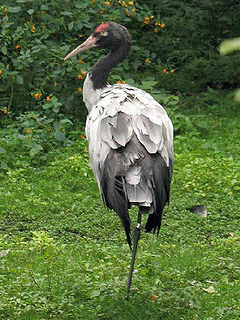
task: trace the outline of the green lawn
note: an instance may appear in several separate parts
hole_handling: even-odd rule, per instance
[[[92,172],[89,168],[85,142],[77,141],[67,147],[55,149],[50,152],[44,165],[39,166],[28,158],[18,157],[20,150],[14,155],[16,164],[0,172],[0,319],[41,319],[132,320],[217,320],[221,319],[232,320],[240,319],[240,199],[240,113],[239,105],[232,101],[232,96],[202,95],[183,100],[184,115],[190,124],[187,129],[175,137],[175,164],[170,206],[167,210],[159,237],[149,234],[142,233],[135,268],[130,300],[124,300],[131,254],[125,240],[124,232],[116,215],[103,207]],[[192,213],[185,208],[202,203],[208,208],[209,216],[203,217]],[[132,210],[132,220],[136,221],[136,211]]]

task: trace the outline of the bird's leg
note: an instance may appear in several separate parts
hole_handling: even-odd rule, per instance
[[[127,301],[129,298],[130,290],[132,279],[136,255],[137,252],[138,242],[140,238],[141,228],[141,214],[140,209],[138,213],[137,224],[134,231],[133,240],[134,241],[132,255],[131,263],[130,268],[128,282],[127,288],[127,292],[125,298]]]

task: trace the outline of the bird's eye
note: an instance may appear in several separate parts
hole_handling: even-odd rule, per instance
[[[99,35],[103,36],[107,36],[108,33],[105,31],[99,33],[101,34]]]

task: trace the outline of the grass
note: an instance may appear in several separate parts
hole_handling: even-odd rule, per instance
[[[213,320],[226,319],[235,320],[240,318],[240,248],[239,209],[240,173],[239,106],[233,101],[231,96],[225,96],[218,93],[210,93],[195,97],[182,100],[183,112],[189,128],[175,137],[175,167],[170,206],[166,211],[160,237],[142,232],[134,275],[130,301],[126,302],[124,298],[131,254],[126,244],[123,230],[117,217],[103,207],[92,172],[89,168],[85,142],[78,141],[65,148],[59,148],[50,152],[44,166],[31,165],[31,159],[24,159],[18,155],[19,150],[15,150],[16,165],[2,171],[0,183],[1,202],[0,207],[0,319],[72,319],[103,320],[128,319],[139,320],[148,318],[152,320]],[[197,204],[205,204],[210,215],[203,217],[192,213],[185,208]],[[132,220],[136,220],[135,210],[131,212]]]

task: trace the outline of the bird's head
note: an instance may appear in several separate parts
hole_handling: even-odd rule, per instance
[[[80,53],[92,48],[100,48],[112,50],[116,50],[121,47],[125,47],[128,52],[131,45],[131,36],[127,29],[123,26],[119,24],[112,22],[106,22],[99,25],[89,37],[87,40],[80,45],[67,55],[64,59],[65,60],[69,59],[75,56]]]

